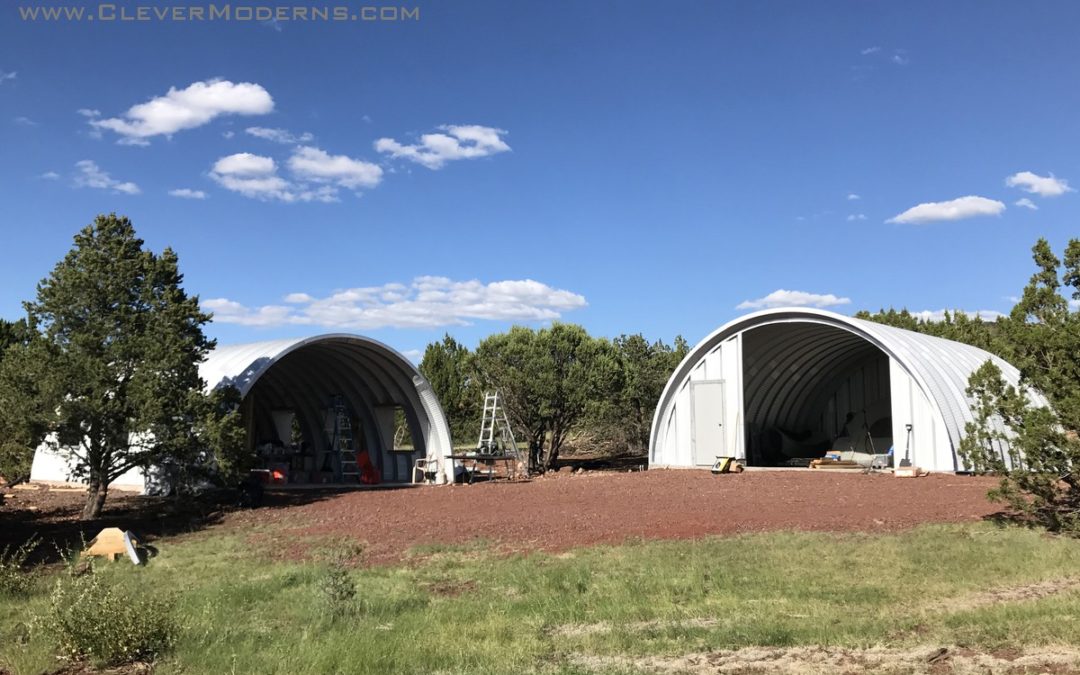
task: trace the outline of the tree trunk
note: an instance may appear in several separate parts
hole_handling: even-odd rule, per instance
[[[106,499],[108,487],[108,483],[94,478],[90,483],[87,493],[87,500],[81,515],[81,520],[92,520],[99,517]]]

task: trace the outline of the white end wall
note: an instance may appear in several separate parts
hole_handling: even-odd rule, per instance
[[[661,431],[656,449],[650,459],[651,466],[658,467],[672,466],[695,467],[692,443],[692,424],[690,383],[702,381],[723,381],[725,390],[724,431],[725,453],[740,458],[745,458],[745,422],[743,412],[742,342],[740,333],[721,343],[705,355],[679,386],[672,405],[666,418],[661,420]],[[711,461],[699,466],[711,466]]]
[[[907,424],[911,424],[910,457],[913,465],[926,470],[941,472],[952,472],[960,469],[955,465],[953,448],[944,421],[934,405],[914,380],[894,359],[890,358],[890,381],[894,450],[894,465],[898,465],[905,454],[908,439]]]
[[[64,455],[54,450],[49,444],[44,443],[35,452],[32,464],[30,478],[31,482],[38,482],[47,484],[70,485],[85,485],[84,481],[77,480],[72,477],[67,460]],[[145,492],[145,479],[142,469],[135,468],[128,471],[109,484],[113,488],[130,491]]]

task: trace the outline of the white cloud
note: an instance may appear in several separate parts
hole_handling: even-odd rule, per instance
[[[48,180],[56,180],[60,178],[60,174],[54,171],[48,171],[40,175],[40,178]]]
[[[176,197],[188,199],[203,200],[207,198],[207,194],[203,191],[186,188],[172,189],[167,193],[170,195]]]
[[[1076,311],[1080,311],[1080,299],[1068,299],[1068,305],[1071,310]]]
[[[214,312],[216,322],[256,326],[301,325],[328,327],[336,329],[372,330],[382,328],[429,328],[456,325],[467,325],[474,320],[511,321],[542,321],[559,319],[563,313],[587,306],[584,296],[528,279],[499,281],[485,284],[477,280],[457,281],[448,278],[424,276],[415,278],[409,285],[391,283],[380,286],[339,290],[324,298],[316,298],[305,293],[291,293],[282,300],[286,304],[249,307],[225,298],[210,299],[203,302],[204,309]]]
[[[1058,196],[1075,190],[1069,186],[1067,180],[1056,178],[1052,173],[1046,177],[1041,176],[1029,171],[1022,171],[1010,176],[1005,179],[1005,185],[1009,187],[1018,187],[1026,192],[1044,197]]]
[[[1022,198],[1013,203],[1014,205],[1026,208],[1033,210],[1038,210],[1038,206],[1028,198]]]
[[[483,157],[509,151],[510,147],[502,138],[506,131],[495,128],[476,125],[445,125],[438,128],[445,133],[432,133],[422,135],[418,144],[404,145],[391,138],[379,138],[374,145],[377,152],[386,153],[395,158],[403,158],[420,164],[430,169],[439,169],[449,161]]]
[[[230,130],[225,130],[227,131],[222,132],[222,136],[226,139],[230,139],[234,137],[236,133]]]
[[[297,136],[284,129],[278,128],[254,127],[249,127],[244,130],[250,135],[277,143],[291,145],[310,142],[314,139],[313,133],[305,132]]]
[[[318,148],[305,146],[296,149],[288,163],[290,169],[297,177],[315,182],[330,182],[349,189],[368,188],[377,186],[382,178],[383,170],[378,165],[342,155],[332,156]]]
[[[248,153],[239,153],[219,158],[210,172],[210,177],[227,189],[251,198],[288,202],[339,202],[339,188],[355,190],[377,186],[381,180],[383,171],[378,165],[341,155],[331,155],[318,148],[303,146],[295,149],[287,164],[294,180],[289,180],[278,174],[278,166],[272,158]]]
[[[234,83],[230,81],[214,79],[194,83],[183,89],[170,88],[166,94],[133,106],[120,117],[104,119],[90,119],[89,123],[97,130],[109,130],[121,135],[121,143],[141,145],[149,144],[147,139],[160,135],[170,136],[180,131],[201,126],[222,115],[256,115],[270,113],[274,107],[273,99],[263,87],[254,83]]]
[[[857,194],[853,193],[849,193],[846,198],[847,200],[851,201],[860,200],[861,196]]]
[[[1007,316],[1003,313],[995,310],[982,310],[970,311],[938,309],[940,310],[927,310],[911,312],[913,317],[926,321],[935,323],[944,321],[944,316],[947,311],[954,316],[958,313],[966,314],[970,318],[980,318],[984,321],[994,321],[1000,317]]]
[[[6,72],[0,69],[0,85],[2,85],[5,81],[9,80],[13,80],[17,78],[17,72]]]
[[[939,221],[954,221],[978,216],[999,215],[1006,208],[1004,203],[979,196],[966,196],[947,201],[922,203],[903,212],[885,221],[892,223],[925,223]]]
[[[288,182],[276,174],[276,164],[272,158],[246,153],[238,153],[220,158],[216,161],[210,173],[211,178],[227,189],[251,198],[266,200],[279,200],[289,202],[297,201],[297,197]]]
[[[23,116],[18,116],[13,119],[14,123],[21,126],[34,127],[38,126],[38,123],[31,119],[27,117]]]
[[[821,308],[850,304],[850,298],[837,296],[833,294],[818,294],[801,291],[795,291],[779,289],[761,298],[743,301],[735,309],[763,309],[767,308],[805,306]]]
[[[890,58],[891,62],[897,65],[907,65],[910,61],[910,60],[905,49],[895,49]]]
[[[276,169],[276,164],[272,158],[248,153],[237,153],[220,158],[215,162],[212,172],[224,175],[238,175],[249,176],[273,173]]]
[[[850,222],[855,221],[861,221],[866,220],[865,214],[860,213],[856,214],[849,214],[845,219]]]
[[[124,182],[114,179],[94,162],[90,160],[81,160],[75,164],[77,171],[73,183],[78,187],[87,187],[99,189],[110,189],[116,192],[133,195],[142,192],[134,182]]]
[[[76,113],[84,117],[92,119],[100,116],[101,114],[99,110],[95,109],[81,108],[76,111]]]
[[[418,364],[423,360],[424,350],[418,349],[409,349],[401,352],[404,356],[414,363]]]
[[[877,46],[870,46],[872,47],[865,48],[860,51],[860,54],[864,55],[869,55],[877,53],[881,51],[881,47]]]

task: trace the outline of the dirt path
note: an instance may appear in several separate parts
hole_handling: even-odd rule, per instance
[[[705,675],[766,673],[798,675],[870,672],[897,675],[938,674],[968,675],[1002,673],[1080,673],[1080,650],[1069,647],[1047,647],[1029,650],[981,652],[955,646],[949,647],[922,646],[910,648],[884,648],[854,649],[815,647],[772,648],[760,647],[669,657],[577,656],[574,661],[587,671],[606,672],[614,668],[627,669],[656,674]]]
[[[348,492],[281,509],[266,509],[230,514],[225,525],[271,524],[281,529],[281,540],[296,539],[298,554],[304,548],[303,539],[314,536],[342,537],[366,542],[366,560],[375,563],[397,561],[415,545],[460,544],[481,538],[510,550],[562,550],[570,547],[622,542],[630,538],[673,539],[783,529],[834,531],[895,531],[926,522],[975,522],[999,510],[984,497],[995,480],[963,476],[937,475],[916,479],[898,479],[890,476],[817,472],[747,472],[740,475],[714,476],[705,471],[661,470],[651,472],[562,474],[517,484],[503,483]]]

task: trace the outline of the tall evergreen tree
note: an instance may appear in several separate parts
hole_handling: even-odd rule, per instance
[[[100,216],[75,236],[73,248],[38,285],[36,300],[25,304],[31,326],[40,332],[43,344],[34,375],[50,392],[59,392],[50,426],[55,430],[55,447],[67,457],[74,474],[89,483],[83,518],[97,518],[107,497],[108,484],[130,469],[149,467],[167,456],[186,461],[199,447],[194,430],[206,407],[197,367],[214,344],[202,332],[210,316],[200,311],[197,298],[185,294],[176,254],[168,247],[159,255],[147,250],[128,219],[114,215]]]
[[[479,431],[482,391],[472,374],[471,354],[469,350],[447,334],[442,341],[429,344],[425,350],[419,369],[430,382],[446,413],[454,442],[460,444],[475,440]]]

